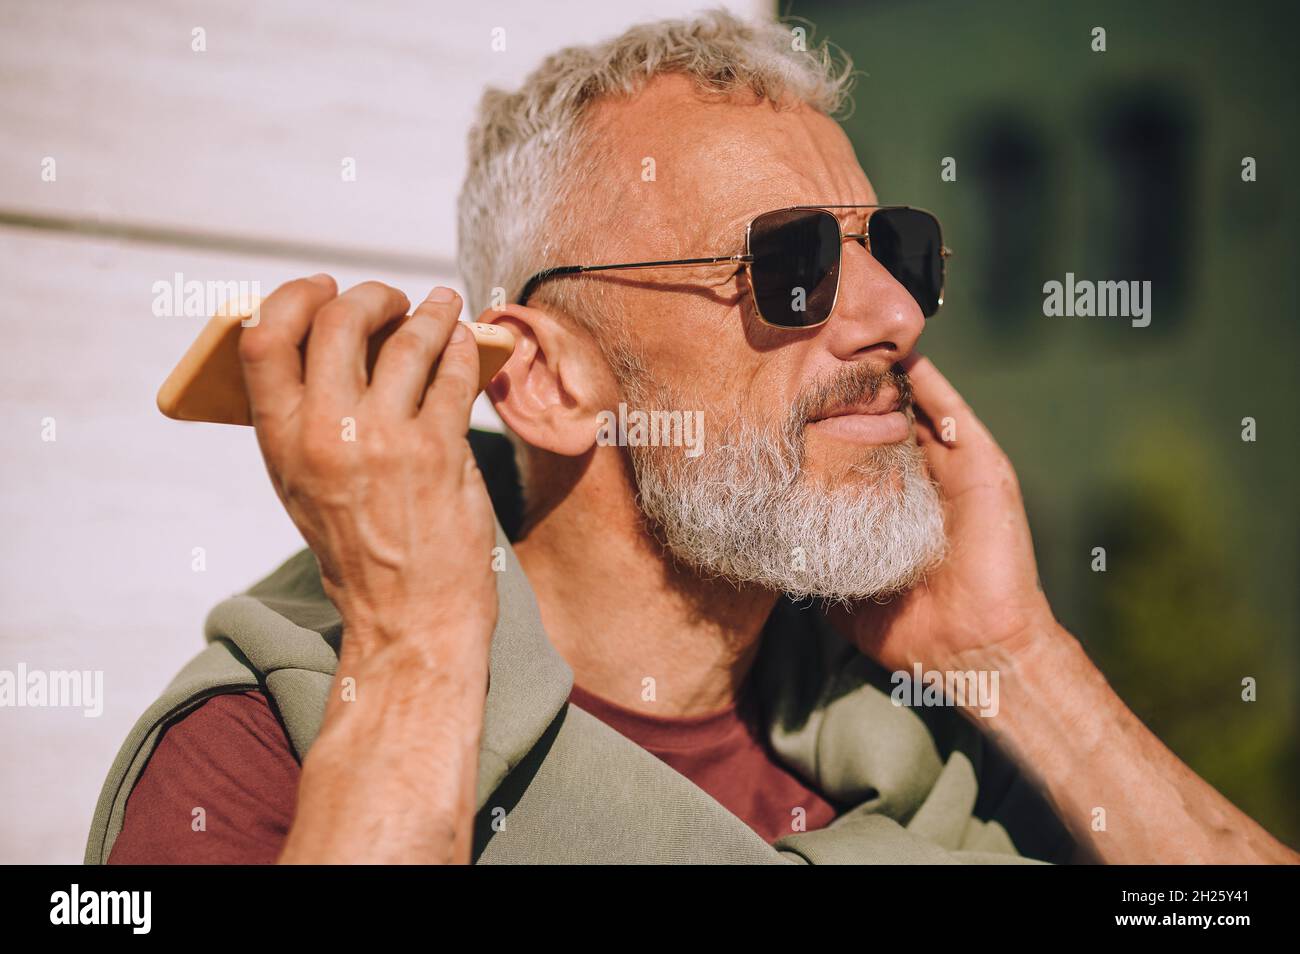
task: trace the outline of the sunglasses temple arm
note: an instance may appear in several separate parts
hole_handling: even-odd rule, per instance
[[[753,261],[753,256],[746,254],[739,255],[643,262],[579,266],[563,266],[547,269],[537,273],[527,282],[516,300],[517,304],[524,304],[542,282],[554,277],[600,271],[678,266],[693,266],[724,263],[747,264]]]

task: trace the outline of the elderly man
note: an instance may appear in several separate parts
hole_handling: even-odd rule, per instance
[[[435,288],[364,373],[367,337],[411,308],[400,291],[372,282],[341,292],[325,274],[288,283],[271,296],[240,346],[258,437],[276,491],[311,547],[208,617],[208,645],[137,724],[105,785],[86,856],[90,862],[948,862],[952,861],[1285,862],[1297,857],[1190,771],[1125,707],[1051,611],[1040,585],[1013,467],[957,392],[917,350],[926,319],[940,307],[946,250],[932,214],[881,202],[833,116],[846,98],[850,72],[823,51],[801,52],[783,27],[713,16],[646,25],[599,46],[568,49],[547,60],[516,93],[488,92],[473,136],[461,208],[460,258],[473,310],[516,335],[517,349],[488,391],[515,444],[523,485],[523,513],[490,498],[466,435],[478,364],[453,291]],[[702,442],[682,441],[683,421],[698,426]]]

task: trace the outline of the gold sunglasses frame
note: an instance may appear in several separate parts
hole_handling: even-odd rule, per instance
[[[917,211],[930,216],[934,221],[939,234],[940,283],[935,310],[928,318],[938,313],[943,304],[946,281],[946,260],[955,253],[943,243],[942,224],[934,213],[922,208],[903,205],[846,205],[797,205],[763,212],[750,219],[745,232],[745,253],[736,255],[596,265],[565,265],[541,270],[528,278],[516,300],[516,304],[524,305],[540,285],[549,279],[562,276],[612,270],[696,266],[729,263],[743,266],[759,320],[770,327],[791,331],[801,331],[822,326],[830,319],[838,302],[841,272],[837,266],[835,294],[826,318],[813,324],[795,326],[771,323],[763,316],[754,291],[752,273],[751,235],[754,222],[765,216],[794,211],[821,211],[831,215],[839,231],[841,247],[846,239],[861,241],[870,252],[869,237],[866,233],[845,233],[839,217],[832,210],[864,209]]]

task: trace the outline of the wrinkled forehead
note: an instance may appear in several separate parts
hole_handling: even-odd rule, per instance
[[[594,148],[593,186],[589,209],[606,218],[603,234],[626,253],[686,256],[727,252],[741,241],[747,220],[763,211],[803,204],[873,204],[877,199],[846,135],[835,121],[808,106],[784,103],[779,107],[748,95],[727,97],[701,93],[691,81],[678,77],[660,77],[638,96],[596,103],[587,122]]]

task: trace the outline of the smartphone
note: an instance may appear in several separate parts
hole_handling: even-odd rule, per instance
[[[180,420],[242,425],[252,425],[252,420],[237,349],[244,323],[260,304],[254,299],[237,312],[228,306],[212,317],[166,379],[157,395],[157,407],[167,417]],[[507,328],[483,323],[466,323],[478,347],[480,370],[478,386],[481,391],[506,363],[514,349],[515,337]],[[382,344],[407,318],[400,318],[391,322],[370,338],[367,359],[367,373],[372,372]]]

